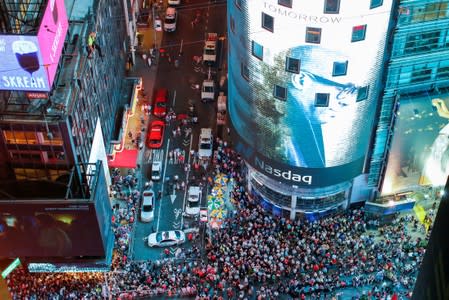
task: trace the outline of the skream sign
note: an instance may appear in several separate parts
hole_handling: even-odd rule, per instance
[[[0,35],[0,59],[2,63],[0,65],[0,90],[11,90],[24,91],[49,92],[54,80],[57,68],[68,27],[68,22],[63,0],[51,0],[47,4],[37,36],[25,35]]]
[[[2,62],[0,65],[0,90],[44,91],[49,91],[49,87],[41,53],[39,52],[38,40],[36,36],[26,36],[4,35],[0,35],[0,59]]]

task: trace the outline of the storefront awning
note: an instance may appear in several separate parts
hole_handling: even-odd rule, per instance
[[[136,149],[129,150],[125,149],[124,151],[118,152],[115,153],[112,159],[111,158],[108,162],[109,167],[118,168],[135,168],[137,165],[138,150]]]

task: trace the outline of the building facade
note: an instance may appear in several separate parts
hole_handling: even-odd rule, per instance
[[[8,82],[3,80],[0,89],[0,178],[4,180],[28,179],[43,180],[54,180],[63,175],[77,163],[94,162],[98,159],[102,159],[108,176],[106,154],[111,153],[113,145],[110,141],[116,141],[122,121],[123,107],[132,95],[134,80],[125,80],[125,65],[128,60],[128,51],[130,47],[127,37],[127,27],[123,17],[125,1],[80,1],[76,0],[66,1],[52,0],[38,5],[33,1],[10,2],[3,3],[2,26],[1,38],[7,42],[11,39],[23,40],[24,36],[37,33],[38,39],[41,30],[61,46],[60,58],[51,63],[45,64],[45,46],[39,45],[43,63],[40,68],[30,76],[46,71],[54,75],[48,86],[40,90],[33,86],[20,86],[16,81]],[[58,9],[58,23],[65,20],[66,24],[63,29],[42,24],[46,13],[42,8],[53,7]],[[96,44],[101,47],[102,58],[96,50],[92,58],[87,57],[87,37],[92,30],[97,33]],[[101,153],[92,153],[93,145],[99,143],[103,145]],[[95,132],[100,128],[101,132],[100,138],[94,141]],[[33,20],[34,27],[22,24],[32,24],[29,20]],[[50,52],[55,45],[49,45]],[[8,53],[4,52],[3,60]]]
[[[317,1],[311,2],[279,0],[265,1],[235,0],[228,3],[229,26],[229,111],[231,122],[237,136],[236,149],[242,153],[248,165],[248,181],[253,194],[260,198],[267,207],[275,212],[314,214],[343,207],[369,193],[366,165],[369,160],[369,150],[382,84],[382,70],[392,11],[392,1]]]

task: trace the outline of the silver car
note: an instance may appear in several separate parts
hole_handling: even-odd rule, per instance
[[[150,234],[148,237],[148,246],[151,247],[164,247],[176,245],[179,245],[185,242],[185,234],[183,231],[177,230],[173,230],[171,231],[162,231]]]

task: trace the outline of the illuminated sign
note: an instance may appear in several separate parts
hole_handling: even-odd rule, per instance
[[[53,0],[48,2],[37,36],[25,35],[0,35],[0,59],[2,62],[0,65],[0,90],[37,91],[50,91],[56,72],[64,41],[68,27],[68,22],[63,0]]]
[[[61,54],[65,38],[68,28],[68,21],[65,7],[64,0],[49,0],[38,32],[38,38],[41,54],[43,59],[43,63],[46,68],[48,78],[49,86],[53,84],[58,64]]]
[[[17,258],[4,270],[3,270],[1,275],[4,279],[16,268],[20,265],[20,260],[21,259]]]
[[[389,194],[413,188],[419,185],[444,186],[449,173],[449,115],[448,111],[449,103],[449,94],[440,94],[433,96],[427,93],[422,95],[402,95],[399,99],[399,106],[395,123],[394,133],[389,153],[387,167],[382,186],[382,194]]]
[[[309,187],[321,187],[348,181],[361,174],[371,138],[381,76],[383,57],[392,3],[386,0],[380,8],[370,9],[370,0],[362,0],[355,3],[341,3],[338,14],[323,14],[324,1],[293,1],[292,8],[280,5],[275,0],[267,1],[249,0],[241,3],[247,7],[239,9],[232,1],[227,5],[234,29],[229,32],[230,52],[237,55],[229,55],[229,81],[228,110],[232,124],[245,151],[248,147],[254,149],[253,155],[244,155],[248,163],[255,169],[274,180]],[[242,42],[242,37],[248,37],[247,42]],[[247,16],[239,17],[243,11]]]
[[[0,90],[49,91],[49,87],[46,72],[39,48],[37,36],[24,36],[0,35],[0,58],[2,62],[0,65]]]
[[[47,99],[48,97],[48,93],[42,92],[27,92],[26,95],[27,98],[30,99]]]

